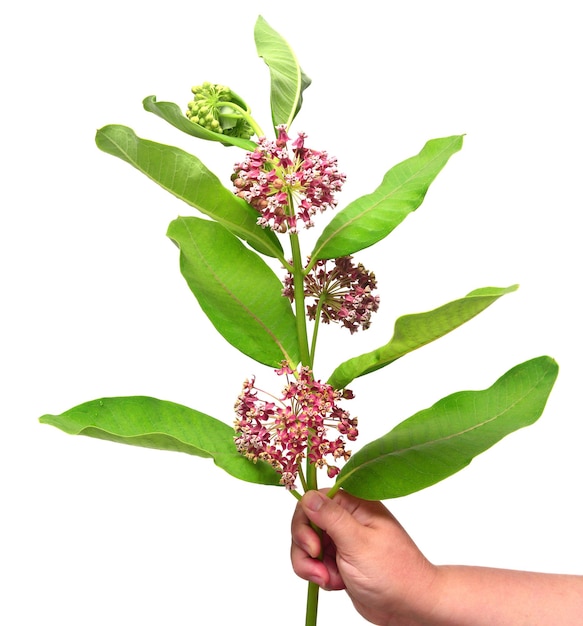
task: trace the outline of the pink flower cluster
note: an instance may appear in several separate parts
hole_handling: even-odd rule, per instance
[[[327,154],[304,147],[305,134],[300,133],[289,150],[288,145],[289,139],[285,126],[278,126],[278,138],[273,142],[264,137],[259,139],[257,149],[251,153],[247,153],[244,161],[235,165],[232,179],[238,196],[244,199],[260,213],[258,224],[278,232],[297,232],[299,217],[306,228],[313,226],[313,217],[316,212],[335,207],[337,203],[333,195],[341,189],[346,176],[338,172],[336,159]]]
[[[307,456],[309,462],[320,468],[326,467],[328,476],[333,478],[341,470],[333,463],[340,459],[347,460],[351,453],[345,449],[345,438],[353,442],[358,434],[356,418],[350,418],[349,413],[335,404],[341,398],[353,398],[352,392],[335,390],[331,385],[314,380],[311,370],[305,366],[295,372],[284,363],[277,373],[286,376],[287,382],[282,397],[278,399],[261,392],[266,398],[260,397],[254,378],[246,381],[236,403],[235,440],[238,451],[252,461],[262,460],[268,462],[282,477],[280,482],[288,489],[294,489],[301,462]],[[329,439],[326,431],[331,427],[340,432],[338,437]],[[290,382],[290,374],[296,375]]]
[[[349,329],[352,334],[360,328],[366,331],[370,326],[372,313],[378,310],[380,299],[378,295],[374,295],[373,291],[376,287],[376,280],[374,274],[365,269],[362,264],[354,265],[351,256],[345,256],[333,260],[334,266],[328,271],[328,260],[318,260],[311,271],[304,277],[305,295],[315,299],[315,303],[307,306],[307,316],[314,321],[319,309],[322,322],[327,323],[334,320]],[[294,297],[293,282],[293,277],[290,272],[284,280],[283,295],[293,301]]]

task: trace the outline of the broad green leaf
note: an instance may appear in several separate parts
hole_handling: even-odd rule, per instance
[[[386,173],[381,184],[373,193],[363,196],[352,202],[337,214],[326,227],[317,241],[311,256],[312,260],[334,258],[348,255],[372,245],[388,235],[412,212],[420,206],[430,185],[453,154],[461,149],[464,136],[453,136],[428,141],[419,154],[400,163]]]
[[[91,401],[77,406],[59,415],[45,415],[40,418],[41,423],[52,425],[69,434],[80,435],[147,448],[181,452],[214,460],[215,464],[237,478],[250,482],[275,485],[279,483],[279,475],[267,463],[259,462],[255,464],[238,453],[234,441],[235,430],[221,421],[183,405],[144,396],[105,398]]]
[[[259,16],[255,26],[254,35],[258,55],[262,58],[269,67],[271,82],[271,109],[274,128],[282,124],[286,125],[288,129],[301,107],[303,91],[311,84],[311,80],[302,71],[295,55],[288,43]]]
[[[202,139],[220,142],[225,145],[231,145],[240,147],[248,151],[254,151],[256,147],[255,142],[238,137],[234,137],[214,132],[204,127],[189,120],[176,103],[166,102],[157,102],[156,96],[148,96],[143,101],[143,106],[146,111],[153,113],[166,121],[176,128],[192,136]]]
[[[514,285],[507,288],[488,287],[472,291],[464,297],[427,312],[402,316],[396,320],[393,337],[388,343],[377,349],[346,361],[339,365],[327,382],[337,389],[342,389],[356,378],[372,372],[386,366],[403,356],[445,335],[476,316],[503,295],[515,291],[519,285]]]
[[[361,498],[377,500],[399,497],[418,491],[440,481],[467,466],[474,457],[488,449],[507,435],[536,421],[542,413],[558,373],[558,365],[551,357],[542,356],[516,366],[486,390],[456,392],[401,423],[386,435],[366,445],[351,458],[338,475],[334,490],[341,488]]]
[[[109,125],[97,131],[96,142],[100,149],[127,162],[172,194],[220,223],[236,235],[247,241],[254,248],[264,254],[282,259],[283,255],[281,244],[274,233],[257,225],[258,214],[250,205],[223,186],[217,177],[194,156],[178,148],[139,138],[131,128],[118,125]]]
[[[288,299],[281,296],[282,284],[280,280],[258,255],[244,246],[241,242],[218,223],[193,217],[181,217],[171,222],[167,234],[180,247],[180,267],[183,275],[203,310],[216,328],[230,344],[260,363],[276,367],[285,359],[294,367],[299,359],[299,351],[295,317]]]

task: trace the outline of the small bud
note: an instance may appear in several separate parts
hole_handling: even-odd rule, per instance
[[[248,139],[253,136],[254,132],[241,110],[247,115],[251,112],[244,101],[227,87],[219,84],[213,84],[205,81],[202,85],[194,86],[190,89],[196,98],[188,103],[185,115],[193,122],[216,133]]]

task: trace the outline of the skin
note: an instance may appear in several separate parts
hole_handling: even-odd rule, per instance
[[[583,626],[583,576],[550,574],[465,566],[436,566],[428,561],[403,528],[382,503],[361,500],[341,491],[331,500],[324,492],[308,491],[297,505],[292,522],[291,561],[297,575],[327,590],[346,590],[356,609],[364,618],[374,624],[396,626]],[[309,522],[323,529],[322,539]]]

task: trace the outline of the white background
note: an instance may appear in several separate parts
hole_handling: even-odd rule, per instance
[[[306,584],[295,577],[288,562],[289,522],[295,502],[284,490],[240,483],[203,459],[71,437],[36,421],[43,413],[59,413],[79,403],[103,396],[145,394],[189,405],[231,423],[233,403],[243,379],[255,373],[267,386],[279,384],[272,373],[229,347],[204,317],[179,273],[177,250],[164,235],[170,220],[191,210],[127,165],[95,148],[94,130],[108,123],[127,124],[143,137],[184,147],[198,156],[228,184],[231,166],[242,152],[189,138],[141,108],[148,94],[186,106],[192,85],[207,80],[227,84],[246,98],[263,127],[269,128],[268,71],[255,52],[252,29],[259,13],[290,42],[312,83],[294,129],[308,132],[308,145],[334,153],[348,178],[339,206],[375,189],[387,169],[418,152],[429,138],[465,133],[465,143],[431,187],[423,205],[387,239],[357,257],[377,274],[382,303],[371,330],[357,337],[335,327],[326,332],[317,372],[324,379],[340,360],[387,343],[397,316],[432,309],[482,286],[522,285],[461,329],[355,384],[351,412],[360,418],[362,444],[382,434],[403,419],[455,390],[485,388],[513,365],[544,353],[555,358],[562,369],[544,414],[535,425],[511,435],[458,474],[422,492],[388,503],[428,557],[438,563],[461,563],[573,573],[583,573],[581,485],[581,256],[581,37],[575,2],[357,2],[238,2],[104,2],[93,4],[59,1],[22,3],[2,9],[0,46],[2,55],[1,315],[2,427],[0,438],[0,622],[10,626],[37,624],[84,625],[302,624]],[[364,623],[342,593],[322,593],[320,623]]]

